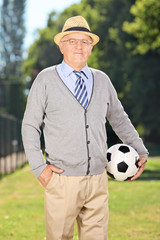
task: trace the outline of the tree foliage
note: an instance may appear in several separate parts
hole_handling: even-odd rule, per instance
[[[1,8],[1,29],[0,34],[1,56],[2,56],[1,63],[1,78],[2,78],[8,81],[9,80],[17,80],[18,76],[19,78],[21,74],[22,51],[22,49],[25,31],[24,22],[24,18],[25,4],[26,0],[3,0],[3,2]]]
[[[160,89],[160,83],[159,79],[160,73],[160,67],[159,69],[160,60],[160,2],[156,0],[136,0],[134,5],[131,7],[130,12],[134,17],[133,22],[125,21],[123,25],[123,30],[134,37],[131,41],[125,41],[126,46],[130,51],[130,55],[127,65],[130,82],[130,90],[125,97],[125,101],[130,102],[125,104],[129,107],[130,105],[130,112],[134,121],[141,130],[148,141],[155,142],[159,142],[160,138],[160,111],[159,107],[160,101],[159,95]],[[129,70],[133,69],[132,72]]]
[[[1,21],[0,30],[0,53],[1,57],[0,62],[0,112],[2,113],[14,115],[18,118],[22,118],[23,110],[24,105],[25,101],[23,94],[22,75],[21,69],[23,49],[23,43],[25,32],[24,22],[25,4],[26,0],[3,0],[0,6]]]
[[[157,51],[160,55],[160,16],[159,18],[160,12],[160,1],[154,0],[137,0],[130,10],[131,14],[133,14],[134,17],[134,21],[130,23],[130,22],[125,21],[123,27],[124,30],[130,34],[131,34],[137,39],[138,43],[136,43],[136,47],[134,44],[135,50],[134,48],[134,53],[144,54],[151,50]],[[130,43],[128,43],[128,46],[131,47]]]

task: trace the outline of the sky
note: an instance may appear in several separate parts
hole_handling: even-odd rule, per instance
[[[27,0],[26,3],[25,23],[26,27],[26,36],[24,42],[24,49],[27,50],[30,45],[34,42],[34,34],[37,28],[45,28],[47,23],[48,15],[51,11],[61,12],[62,11],[66,8],[70,6],[75,3],[80,3],[80,0]]]

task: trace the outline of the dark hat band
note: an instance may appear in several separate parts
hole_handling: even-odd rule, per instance
[[[70,31],[82,31],[89,32],[91,31],[84,27],[72,27],[70,28],[69,28],[63,32]]]

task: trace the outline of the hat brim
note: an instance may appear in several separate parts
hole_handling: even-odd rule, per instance
[[[91,37],[92,39],[92,45],[94,45],[98,43],[99,41],[99,37],[95,34],[89,32],[83,31],[68,31],[66,32],[57,33],[59,34],[55,35],[54,40],[54,41],[58,46],[60,41],[64,36],[65,36],[72,33],[82,33],[87,35]]]

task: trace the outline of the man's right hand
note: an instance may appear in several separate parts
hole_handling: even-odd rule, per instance
[[[45,187],[46,187],[50,180],[52,176],[53,172],[60,173],[61,173],[64,171],[60,169],[55,167],[56,166],[51,165],[47,165],[47,166],[42,172],[38,178],[39,182]]]

